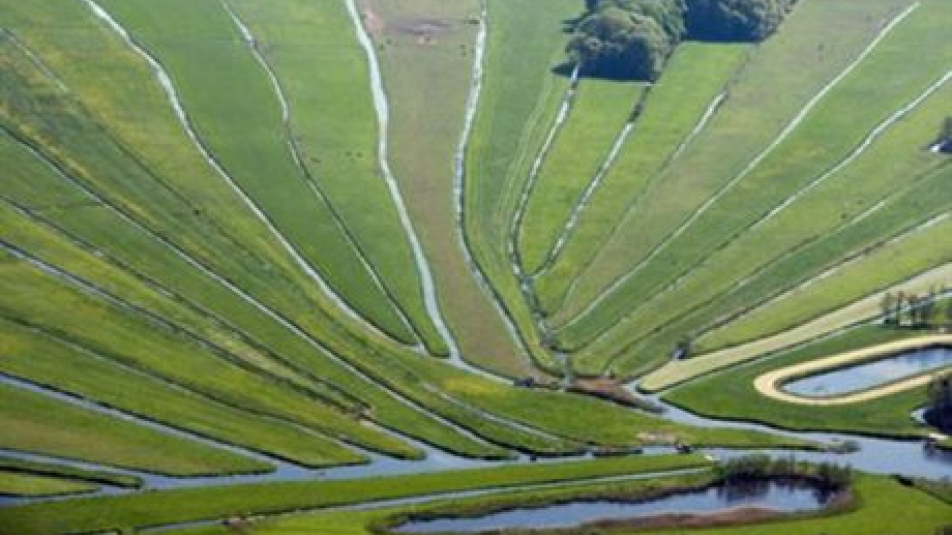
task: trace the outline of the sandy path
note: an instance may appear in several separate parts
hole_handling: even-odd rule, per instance
[[[782,390],[782,385],[797,377],[830,371],[850,365],[873,361],[892,355],[916,349],[940,345],[952,345],[952,335],[934,335],[884,344],[790,366],[769,372],[758,377],[753,384],[760,394],[783,402],[815,406],[830,406],[843,405],[873,400],[881,397],[928,384],[938,372],[919,375],[900,381],[892,382],[879,387],[841,396],[815,398],[799,396]]]

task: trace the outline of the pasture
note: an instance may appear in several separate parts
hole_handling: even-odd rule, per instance
[[[915,416],[937,397],[926,383],[949,369],[942,365],[896,390],[893,376],[847,402],[810,406],[758,390],[757,379],[883,343],[943,334],[952,328],[952,160],[934,146],[952,107],[952,13],[942,0],[797,1],[776,32],[760,42],[683,41],[673,48],[657,80],[607,79],[566,46],[597,15],[581,0],[267,0],[0,0],[0,425],[0,533],[22,535],[170,533],[379,533],[414,515],[463,514],[597,499],[643,501],[716,486],[735,460],[753,449],[780,460],[795,456],[810,475],[851,465],[850,483],[828,508],[813,512],[752,511],[679,514],[566,528],[565,533],[829,533],[862,535],[884,529],[932,535],[949,522],[940,481],[951,465],[941,452],[952,439]],[[879,437],[859,453],[849,442],[858,436]]]

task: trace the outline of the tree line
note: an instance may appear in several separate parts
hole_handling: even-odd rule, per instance
[[[712,41],[759,42],[775,32],[796,0],[585,0],[586,11],[574,25],[574,35],[567,48],[571,62],[584,70],[586,74],[607,78],[653,80],[659,77],[667,59],[683,39]]]
[[[928,294],[921,295],[900,291],[896,293],[888,292],[883,295],[880,306],[884,324],[896,327],[905,327],[923,329],[944,326],[952,326],[952,299],[941,300],[940,296],[946,293],[932,290]]]

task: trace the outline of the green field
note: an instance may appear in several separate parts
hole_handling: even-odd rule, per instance
[[[0,1],[0,426],[0,534],[133,534],[164,526],[171,533],[377,533],[410,513],[475,511],[603,497],[649,498],[717,481],[713,449],[830,452],[854,434],[949,444],[949,436],[909,416],[929,398],[923,386],[848,405],[807,407],[760,395],[753,382],[770,371],[894,340],[949,330],[948,300],[941,297],[927,327],[886,327],[880,323],[882,295],[940,294],[952,286],[952,159],[941,151],[940,131],[952,112],[952,14],[944,0],[814,0],[793,3],[776,32],[759,42],[705,40],[692,33],[673,49],[656,81],[612,79],[568,52],[570,39],[607,12],[617,40],[630,31],[674,31],[654,7],[623,1],[618,9],[579,0],[50,0],[35,2]],[[866,534],[881,530],[935,535],[951,517],[942,482],[921,480],[927,459],[894,459],[894,470],[909,480],[857,472],[847,500],[828,511],[720,528],[695,518],[700,533]],[[846,434],[819,444],[805,430]],[[633,531],[599,525],[565,534]],[[717,425],[716,419],[763,425]]]

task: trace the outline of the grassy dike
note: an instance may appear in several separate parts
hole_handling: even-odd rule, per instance
[[[700,456],[674,456],[630,457],[540,465],[528,465],[349,481],[322,481],[230,486],[164,491],[124,496],[81,499],[52,503],[0,508],[0,531],[28,535],[57,535],[65,533],[93,532],[228,518],[237,515],[289,512],[304,509],[314,509],[417,496],[425,496],[458,491],[512,487],[531,484],[568,482],[603,477],[704,467],[711,464]]]

